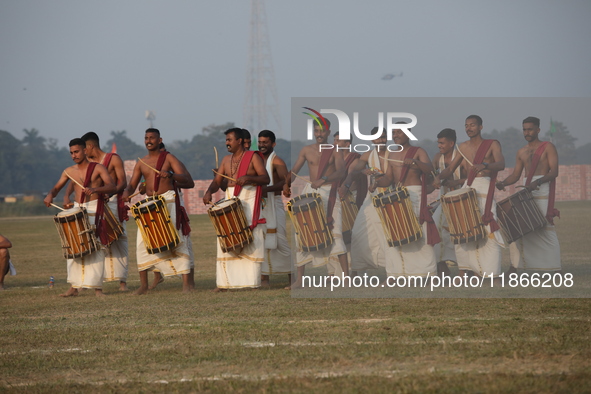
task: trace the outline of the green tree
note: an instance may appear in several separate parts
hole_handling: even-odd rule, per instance
[[[113,144],[116,144],[118,154],[124,160],[137,160],[138,157],[143,157],[146,153],[146,148],[137,144],[127,137],[127,134],[125,130],[121,131],[111,131],[112,138],[108,140],[106,144],[102,149],[107,152],[111,151]]]
[[[482,136],[486,139],[494,139],[499,141],[504,158],[506,167],[511,168],[515,166],[517,151],[527,143],[523,136],[523,132],[515,128],[511,127],[503,131],[494,130],[489,133],[483,133]]]
[[[560,164],[567,165],[575,164],[577,161],[575,143],[577,138],[572,136],[566,126],[561,122],[554,121],[550,129],[545,134],[545,139],[551,141],[556,147],[558,154]]]

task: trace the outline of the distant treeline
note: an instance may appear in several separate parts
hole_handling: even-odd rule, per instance
[[[5,130],[0,132],[0,195],[23,193],[46,193],[57,181],[62,171],[72,164],[68,147],[57,147],[57,140],[43,138],[37,129],[24,129],[25,136],[21,141]],[[215,155],[213,147],[217,147],[220,162],[226,152],[224,131],[235,126],[232,122],[221,125],[211,125],[204,128],[190,140],[175,140],[167,134],[166,130],[161,130],[161,135],[167,148],[184,163],[194,179],[212,179],[211,169],[215,167]],[[576,138],[571,136],[567,128],[560,122],[554,122],[555,132],[551,135],[549,130],[541,133],[541,140],[553,140],[558,150],[560,164],[591,164],[591,143],[575,148]],[[135,160],[139,157],[143,157],[147,152],[145,147],[134,142],[128,137],[126,131],[111,131],[109,135],[100,135],[102,149],[109,152],[115,143],[118,154],[125,160]],[[526,143],[520,130],[512,128],[502,131],[483,132],[483,138],[493,138],[500,141],[506,161],[506,167],[514,167],[516,151]],[[304,142],[277,139],[276,153],[284,159],[290,169]],[[438,152],[435,134],[432,139],[423,139],[417,144],[425,149],[431,158]],[[467,139],[464,130],[456,130],[459,142]],[[254,140],[258,133],[251,133]]]

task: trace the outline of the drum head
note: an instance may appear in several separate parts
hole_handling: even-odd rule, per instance
[[[58,217],[66,217],[78,214],[79,213],[83,213],[82,208],[78,207],[74,207],[60,212],[55,215]]]
[[[298,212],[307,211],[311,208],[318,206],[321,202],[321,198],[319,194],[315,193],[310,193],[302,195],[293,198],[290,202],[290,204],[292,212]]]
[[[156,198],[149,197],[149,198],[142,200],[138,202],[132,206],[132,212],[137,211],[143,214],[156,210],[157,208],[162,206],[163,204],[162,200]]]

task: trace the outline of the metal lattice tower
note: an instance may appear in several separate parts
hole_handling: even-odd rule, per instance
[[[251,14],[249,44],[249,55],[246,78],[246,94],[243,109],[243,127],[247,128],[252,134],[254,139],[258,132],[264,129],[272,130],[277,136],[281,138],[281,125],[279,111],[279,105],[275,81],[274,71],[268,34],[264,0],[251,0]]]

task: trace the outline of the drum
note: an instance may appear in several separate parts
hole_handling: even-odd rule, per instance
[[[497,215],[499,224],[502,230],[503,237],[507,243],[512,243],[527,234],[536,230],[543,228],[547,225],[547,221],[544,215],[536,203],[533,196],[528,189],[523,189],[518,192],[497,203]]]
[[[104,216],[107,226],[106,225],[108,240],[107,247],[113,242],[119,239],[119,238],[123,233],[123,228],[121,224],[115,216],[107,204],[105,202],[104,211]]]
[[[241,202],[238,198],[234,197],[233,198],[216,202],[213,206],[208,209],[208,214],[215,228],[220,247],[225,254],[235,250],[239,251],[245,246],[253,241],[253,235],[246,218]]]
[[[317,251],[328,247],[332,245],[334,241],[333,233],[328,226],[324,206],[320,194],[316,193],[309,193],[294,197],[287,205],[288,211],[293,224],[295,233],[298,238],[300,250],[304,252],[308,252]]]
[[[454,244],[461,244],[476,241],[485,238],[486,234],[485,226],[481,219],[481,215],[475,189],[469,188],[462,188],[457,190],[451,191],[441,197],[442,207],[448,223],[451,239]]]
[[[138,202],[131,207],[131,211],[143,239],[146,249],[149,254],[159,253],[174,249],[180,242],[177,230],[172,223],[165,199],[161,196],[157,196],[147,198]]]
[[[435,212],[440,205],[441,204],[440,200],[436,200],[434,201],[428,205],[429,212],[430,212],[432,216],[433,214],[434,216]]]
[[[352,230],[354,225],[355,219],[358,213],[358,209],[354,195],[350,192],[348,192],[346,197],[341,199],[342,234],[343,240],[345,244],[350,244],[352,237]]]
[[[422,229],[414,212],[408,191],[404,186],[393,190],[388,190],[382,193],[375,195],[372,200],[380,218],[389,246],[391,247],[404,245],[422,238]]]
[[[72,259],[82,257],[98,250],[100,245],[95,236],[95,230],[90,225],[87,212],[85,208],[75,207],[70,209],[60,212],[53,218],[62,243],[63,254],[66,259]]]

